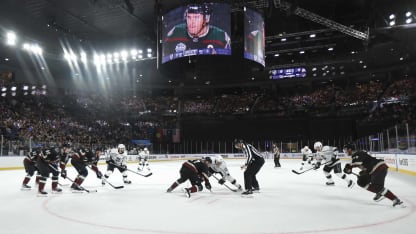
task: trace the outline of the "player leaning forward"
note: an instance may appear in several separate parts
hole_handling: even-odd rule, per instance
[[[336,175],[340,178],[347,182],[348,187],[350,187],[350,188],[354,186],[354,182],[350,179],[348,179],[346,175],[342,171],[340,159],[338,158],[337,149],[336,147],[326,146],[322,146],[322,143],[318,141],[314,143],[314,148],[316,151],[316,159],[317,161],[315,165],[315,169],[318,169],[320,166],[322,161],[325,161],[325,165],[323,169],[324,174],[327,179],[326,185],[333,185],[335,184],[330,173],[333,170]]]
[[[370,155],[365,151],[360,150],[356,151],[354,144],[349,143],[344,146],[344,152],[352,158],[351,162],[346,164],[344,170],[345,173],[350,174],[352,173],[352,168],[357,167],[361,169],[361,170],[357,179],[357,184],[361,187],[367,190],[376,194],[373,200],[377,202],[381,200],[386,197],[393,202],[393,207],[398,206],[398,205],[404,207],[403,202],[394,194],[391,191],[384,187],[385,180],[386,174],[387,176],[388,167],[384,160],[375,158]]]
[[[223,185],[226,181],[228,181],[232,184],[237,187],[238,190],[242,190],[242,186],[241,185],[237,183],[236,179],[230,175],[229,171],[225,162],[223,158],[219,155],[218,156],[212,157],[207,157],[206,160],[212,163],[207,164],[209,165],[209,172],[212,174],[216,173],[220,174],[222,178],[218,180],[219,184]]]
[[[183,191],[188,198],[192,195],[190,194],[203,190],[202,182],[205,181],[205,187],[209,190],[211,190],[211,185],[208,178],[209,170],[208,165],[213,162],[208,158],[202,158],[204,159],[189,160],[183,163],[180,169],[180,178],[175,181],[167,190],[168,193],[173,191],[177,186],[183,183],[188,180],[189,180],[192,186],[189,188],[184,188]]]

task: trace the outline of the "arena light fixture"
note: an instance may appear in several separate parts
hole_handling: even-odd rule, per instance
[[[6,44],[10,46],[12,46],[16,45],[17,41],[17,37],[15,33],[13,31],[9,31],[8,33],[7,31],[6,38]]]

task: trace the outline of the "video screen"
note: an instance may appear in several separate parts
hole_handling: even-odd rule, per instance
[[[196,4],[191,4],[174,9],[170,11],[162,17],[162,57],[161,62],[164,63],[176,59],[189,56],[202,55],[231,55],[231,44],[230,40],[231,26],[231,8],[229,4],[217,3],[200,3]]]
[[[265,39],[264,24],[264,20],[261,14],[249,8],[245,8],[244,13],[244,30],[245,34],[244,41],[244,58],[257,62],[265,66]]]
[[[305,68],[301,67],[298,67],[294,68],[278,69],[270,70],[270,79],[274,79],[291,78],[301,78],[306,77],[307,73]]]

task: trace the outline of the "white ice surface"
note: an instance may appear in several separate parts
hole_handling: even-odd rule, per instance
[[[97,193],[72,193],[68,187],[69,181],[60,178],[63,190],[62,194],[50,194],[51,182],[48,178],[46,189],[49,193],[48,197],[38,197],[33,177],[29,184],[33,187],[31,191],[21,191],[20,186],[25,174],[23,170],[0,171],[1,205],[0,219],[1,233],[60,234],[86,233],[90,234],[123,233],[178,234],[251,234],[346,233],[363,234],[375,233],[380,234],[405,233],[414,234],[416,226],[416,177],[389,171],[385,186],[402,199],[407,208],[393,208],[391,200],[385,199],[377,203],[372,201],[374,194],[355,186],[349,190],[346,182],[335,176],[335,186],[328,187],[321,168],[317,171],[312,170],[301,175],[292,174],[291,169],[299,169],[300,160],[281,159],[283,168],[274,168],[273,162],[270,158],[258,174],[261,190],[251,198],[241,197],[240,192],[235,193],[218,184],[215,179],[211,177],[212,192],[205,189],[186,198],[180,189],[189,186],[189,182],[182,184],[171,193],[166,193],[166,189],[179,177],[179,170],[183,161],[155,162],[150,164],[154,175],[146,178],[130,173],[131,184],[122,189],[117,190],[107,185],[103,187],[93,172],[89,170],[89,175],[83,185],[89,189],[98,189]],[[244,160],[226,160],[232,176],[243,185],[243,172],[239,167]],[[117,170],[110,178],[110,182],[116,185],[122,185],[122,176]],[[75,178],[76,174],[74,168],[68,167],[69,178]],[[129,169],[136,170],[136,164],[129,164]],[[106,166],[100,165],[100,169],[104,172]]]

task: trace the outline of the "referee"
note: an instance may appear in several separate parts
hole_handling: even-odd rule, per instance
[[[235,148],[242,151],[244,155],[247,159],[245,164],[241,166],[241,169],[245,169],[244,174],[244,182],[246,191],[243,192],[242,195],[248,195],[253,194],[253,190],[259,192],[260,188],[257,180],[256,175],[264,164],[265,160],[259,151],[253,146],[244,142],[243,140],[234,140],[234,146]]]

